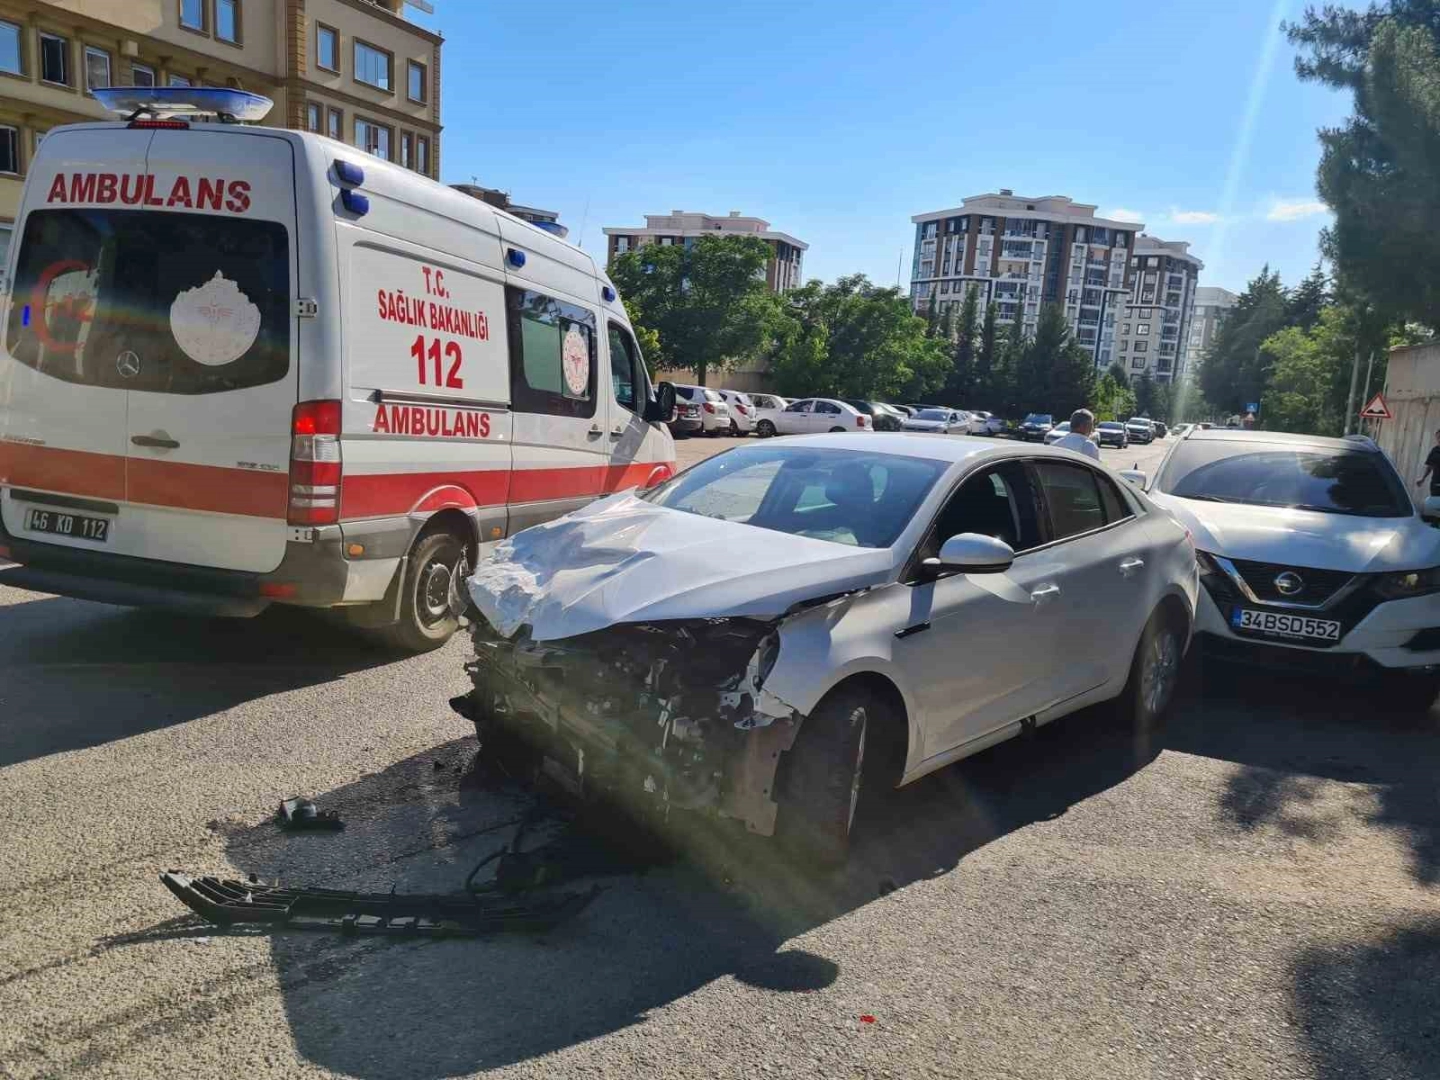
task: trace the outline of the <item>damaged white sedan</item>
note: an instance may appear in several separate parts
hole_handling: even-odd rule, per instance
[[[862,786],[903,784],[1023,731],[1096,702],[1115,698],[1142,727],[1159,718],[1170,701],[1191,631],[1199,578],[1188,532],[1167,513],[1105,470],[1064,451],[964,438],[877,434],[862,441],[847,435],[820,435],[735,449],[704,461],[652,491],[618,494],[504,541],[469,581],[475,617],[474,690],[466,706],[483,740],[519,739],[571,783],[640,812],[697,811],[739,820],[754,832],[791,838],[800,852],[829,863],[844,858]]]

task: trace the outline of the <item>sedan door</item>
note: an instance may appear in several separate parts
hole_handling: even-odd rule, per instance
[[[924,759],[950,754],[1002,728],[1037,713],[1059,696],[1057,667],[1062,622],[1054,556],[1042,547],[1040,509],[1027,468],[1016,460],[986,469],[964,481],[943,507],[914,561],[936,554],[946,538],[965,531],[1001,538],[1019,553],[1010,569],[1002,573],[926,575],[922,570],[908,588],[909,609],[898,622],[892,656],[917,698]]]
[[[855,426],[847,423],[847,415],[841,407],[833,402],[821,399],[815,401],[808,426],[808,430],[818,433],[828,432],[837,427],[848,430]]]
[[[809,425],[813,418],[811,409],[815,403],[813,399],[806,399],[792,403],[776,414],[774,418],[777,431],[782,434],[805,434],[810,430]]]
[[[1062,700],[1082,694],[1112,679],[1127,668],[1146,619],[1147,580],[1155,564],[1152,539],[1112,480],[1099,470],[1082,463],[1044,459],[1030,463],[1041,498],[1054,566],[1051,578],[1060,591],[1064,664],[1057,665]]]

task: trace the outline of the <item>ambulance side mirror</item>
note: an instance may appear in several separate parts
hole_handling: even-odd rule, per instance
[[[675,408],[676,396],[673,384],[666,382],[661,382],[655,385],[653,396],[646,402],[644,418],[647,422],[669,423],[673,419]]]

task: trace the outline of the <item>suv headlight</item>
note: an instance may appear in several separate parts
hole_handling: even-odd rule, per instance
[[[1440,592],[1440,566],[1427,569],[1382,575],[1376,582],[1374,587],[1377,594],[1386,599],[1397,599],[1408,598]]]

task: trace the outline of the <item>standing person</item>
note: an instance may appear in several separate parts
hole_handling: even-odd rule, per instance
[[[1429,478],[1430,485],[1429,492],[1431,496],[1440,496],[1440,430],[1435,430],[1435,445],[1431,448],[1425,460],[1425,471],[1420,478],[1416,480],[1416,486],[1422,486]]]
[[[1090,410],[1081,408],[1072,413],[1069,432],[1051,445],[1078,452],[1100,461],[1099,447],[1090,438],[1095,422],[1094,414]]]

